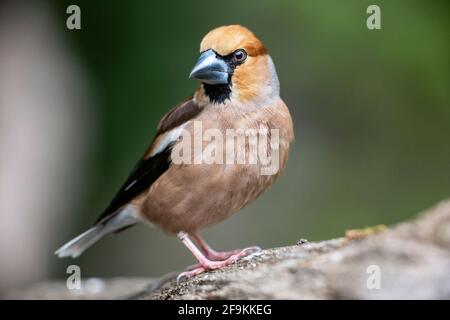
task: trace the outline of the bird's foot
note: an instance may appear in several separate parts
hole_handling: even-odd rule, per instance
[[[243,253],[247,253],[243,256],[246,256],[252,253],[259,251],[261,251],[261,248],[257,246],[253,246],[242,249],[238,249],[229,251],[220,252],[217,252],[211,249],[207,251],[206,252],[206,257],[214,261],[222,261],[227,259],[233,256],[234,255],[242,255]]]
[[[212,252],[207,252],[206,257],[211,260],[214,261],[223,261],[229,259],[231,256],[236,255],[240,256],[240,258],[262,250],[259,246],[253,246],[242,249],[237,249],[229,251],[222,252],[210,251]],[[203,267],[202,266],[202,264],[198,263],[192,265],[185,268],[185,271],[189,271]]]
[[[194,265],[190,266],[183,272],[177,277],[177,283],[179,283],[181,279],[188,279],[193,277],[204,272],[217,269],[228,266],[232,264],[238,260],[251,254],[262,249],[256,246],[252,246],[244,249],[239,249],[227,252],[215,252],[214,256],[208,255],[208,259],[204,259],[200,262]],[[225,259],[217,260],[224,257],[226,257]],[[214,258],[214,260],[208,260]]]

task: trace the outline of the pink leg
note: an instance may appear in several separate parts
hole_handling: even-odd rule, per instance
[[[204,272],[208,270],[212,270],[224,267],[229,265],[241,258],[251,253],[245,250],[241,250],[237,253],[229,256],[225,259],[220,261],[213,261],[207,258],[196,246],[189,237],[187,233],[183,232],[179,232],[177,235],[180,240],[191,252],[195,256],[200,263],[191,267],[186,271],[180,274],[177,279],[177,283],[183,277],[189,278],[196,275]]]
[[[214,261],[225,260],[234,255],[239,254],[244,251],[248,253],[249,254],[256,251],[260,251],[261,249],[260,247],[256,246],[254,246],[242,249],[238,249],[229,251],[222,252],[218,252],[211,248],[202,237],[197,234],[193,234],[192,237],[194,240],[200,247],[205,254],[207,258]]]

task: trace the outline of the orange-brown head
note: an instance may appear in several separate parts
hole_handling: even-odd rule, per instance
[[[201,95],[213,103],[224,103],[229,100],[240,103],[255,102],[279,95],[279,83],[273,63],[264,44],[248,29],[239,25],[230,25],[216,28],[209,32],[201,41],[200,50],[201,54],[189,77],[202,81]]]

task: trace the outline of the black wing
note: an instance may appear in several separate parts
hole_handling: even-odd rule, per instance
[[[117,213],[119,209],[128,203],[134,198],[149,188],[163,173],[169,169],[170,163],[170,156],[173,144],[171,142],[163,151],[158,153],[151,157],[146,158],[146,153],[141,161],[140,160],[131,173],[116,195],[108,206],[103,212],[95,223],[103,223],[107,221]],[[191,97],[175,107],[163,117],[158,127],[158,131],[155,138],[167,131],[169,131],[197,116],[203,110],[193,101]],[[152,149],[150,145],[148,152]]]
[[[170,155],[172,147],[172,143],[161,152],[147,159],[140,160],[127,179],[111,202],[96,221],[98,223],[103,220],[105,221],[119,209],[151,186],[170,166]]]

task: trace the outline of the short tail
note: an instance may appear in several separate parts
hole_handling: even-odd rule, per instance
[[[96,225],[68,242],[58,249],[55,253],[59,258],[69,257],[76,258],[82,254],[86,250],[95,243],[106,235],[104,229],[103,225]]]
[[[131,207],[125,207],[122,211],[106,220],[99,223],[65,244],[54,252],[60,258],[68,257],[77,258],[86,250],[106,235],[125,229],[139,222],[139,220],[136,216]]]

